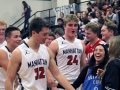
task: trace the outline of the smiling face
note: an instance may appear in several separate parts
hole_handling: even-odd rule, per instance
[[[15,48],[21,44],[21,39],[22,41],[20,31],[16,30],[11,32],[11,36],[10,37],[6,37],[6,39],[7,43],[8,43],[14,47],[15,47]]]
[[[94,33],[90,28],[86,30],[85,31],[85,36],[88,42],[89,41],[93,41],[95,37],[96,38],[97,37],[97,33]]]
[[[98,64],[102,62],[105,56],[105,52],[104,48],[100,45],[96,46],[96,47],[94,51],[94,57],[96,61],[96,64]]]
[[[102,29],[101,27],[101,32],[102,38],[103,40],[108,41],[111,37],[112,35],[113,37],[113,31],[109,31],[107,27],[108,26],[103,25]]]

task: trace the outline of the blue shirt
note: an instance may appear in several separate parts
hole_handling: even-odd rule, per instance
[[[83,86],[83,90],[102,90],[102,86],[101,82],[100,77],[92,75],[91,72],[92,72],[92,68],[89,68],[85,79],[84,82]]]
[[[29,5],[24,5],[24,11],[26,7],[27,9],[26,13],[25,11],[25,15],[26,17],[30,17],[30,15],[31,9]]]

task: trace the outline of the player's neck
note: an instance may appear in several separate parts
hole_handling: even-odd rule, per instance
[[[97,38],[93,39],[91,42],[90,40],[90,45],[93,46],[99,39],[100,38]]]
[[[15,48],[16,47],[14,47],[7,43],[7,45],[6,45],[9,51],[12,53]]]
[[[36,41],[32,39],[34,38],[30,38],[27,43],[29,47],[35,51],[36,52],[38,52],[38,50],[40,46],[41,45],[36,42],[34,42]]]
[[[63,37],[70,42],[73,43],[75,39],[75,37],[72,37],[64,35]]]
[[[0,44],[1,44],[6,40],[4,38],[0,38]]]

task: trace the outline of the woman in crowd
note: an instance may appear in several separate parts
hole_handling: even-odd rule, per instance
[[[96,10],[95,13],[96,17],[98,20],[102,18],[102,14],[100,10]]]
[[[105,21],[106,17],[106,12],[105,11],[101,11],[102,15],[102,17]]]
[[[120,90],[120,47],[119,49],[120,43],[120,36],[116,36],[112,38],[111,38],[109,42],[109,55],[110,59],[106,66],[107,66],[105,70],[105,71],[102,81],[102,90]]]
[[[105,45],[100,44],[98,45],[97,45],[95,49],[92,57],[91,58],[89,65],[88,65],[85,67],[83,69],[80,74],[76,80],[72,85],[75,89],[78,88],[83,82],[83,90],[102,90],[101,79],[100,77],[96,75],[97,70],[98,68],[103,69],[108,61],[109,59],[108,51]],[[61,87],[60,83],[59,85],[58,83],[58,87]]]

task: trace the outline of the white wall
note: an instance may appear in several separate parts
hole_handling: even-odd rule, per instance
[[[21,17],[21,15],[23,11],[23,7],[22,2],[23,0],[0,0],[0,19],[2,19],[7,22],[8,26],[12,24]],[[32,10],[32,14],[36,12],[37,11],[45,10],[48,9],[52,8],[51,3],[51,1],[47,1],[33,0],[25,0],[31,7]],[[39,15],[40,14],[36,15],[39,16]]]
[[[60,7],[65,5],[69,5],[69,0],[57,0],[57,7]]]

